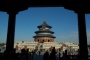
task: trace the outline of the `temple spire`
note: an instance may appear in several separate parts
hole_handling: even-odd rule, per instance
[[[46,19],[44,19],[43,23],[37,27],[40,28],[44,27],[53,28],[51,26],[46,23]]]
[[[46,22],[46,18],[44,18],[44,22]]]

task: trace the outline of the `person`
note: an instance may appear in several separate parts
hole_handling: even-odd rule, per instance
[[[43,60],[49,60],[49,53],[50,52],[46,51],[43,56]]]
[[[49,59],[50,60],[56,60],[56,51],[54,46],[50,54]]]
[[[63,54],[63,53],[62,49],[59,49],[59,60],[62,60]]]
[[[16,58],[16,60],[20,60],[20,55],[21,51],[20,51],[18,46],[16,45],[15,49],[14,50]]]
[[[23,46],[25,47],[21,50],[21,54],[22,58],[20,59],[24,60],[28,60],[29,58],[29,48],[28,50],[27,46]]]
[[[21,53],[21,51],[17,45],[16,44],[15,53]]]

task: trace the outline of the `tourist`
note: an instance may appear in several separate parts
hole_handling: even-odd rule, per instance
[[[28,55],[29,57],[29,48],[28,50],[27,46],[23,46],[25,47],[21,50],[22,59],[20,60],[28,60],[29,59]]]
[[[43,60],[49,60],[49,54],[48,50],[44,53],[43,58]]]
[[[56,52],[55,47],[53,47],[49,57],[49,60],[56,60]]]

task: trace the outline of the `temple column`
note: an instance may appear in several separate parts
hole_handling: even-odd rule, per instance
[[[81,12],[76,13],[78,14],[78,25],[79,37],[79,53],[80,55],[79,56],[80,60],[84,59],[87,60],[88,60],[88,56],[87,43],[87,39],[86,28],[85,17],[85,13]]]
[[[18,13],[12,12],[7,13],[9,14],[8,27],[7,34],[6,47],[6,53],[9,53],[13,50],[14,46],[14,40],[15,30],[15,26],[16,14]]]

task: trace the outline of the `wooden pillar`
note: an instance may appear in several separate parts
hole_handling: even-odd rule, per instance
[[[15,29],[15,25],[16,13],[11,12],[7,14],[9,15],[8,26],[7,36],[6,45],[6,53],[8,53],[12,51],[14,47],[14,41]]]
[[[87,40],[86,27],[85,18],[85,14],[82,12],[78,12],[78,24],[79,36],[79,50],[80,48],[79,53],[80,54],[79,57],[80,59],[78,60],[86,59],[84,60],[88,60],[88,55],[87,44]]]

